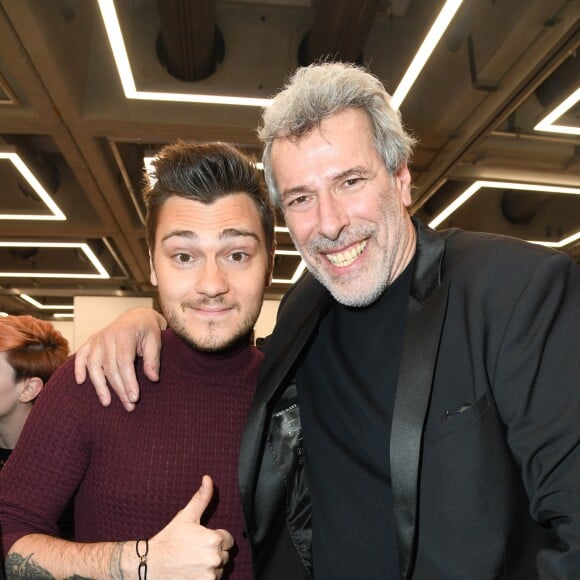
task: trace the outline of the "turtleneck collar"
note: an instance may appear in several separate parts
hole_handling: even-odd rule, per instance
[[[253,369],[261,360],[263,355],[251,344],[250,334],[238,341],[229,349],[219,352],[202,352],[192,347],[175,334],[173,330],[169,329],[162,334],[163,345],[161,356],[161,367],[166,364],[175,365],[187,372],[194,372],[198,375],[202,374],[217,375],[223,377],[245,375]]]

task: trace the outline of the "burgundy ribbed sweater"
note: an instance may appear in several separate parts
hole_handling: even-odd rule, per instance
[[[168,523],[198,489],[203,474],[212,475],[219,499],[203,525],[213,528],[225,528],[234,536],[239,552],[234,559],[234,569],[229,579],[252,579],[250,546],[242,534],[244,525],[239,496],[237,469],[241,431],[254,390],[262,354],[248,345],[228,354],[207,356],[188,347],[169,330],[163,334],[160,383],[152,383],[144,378],[141,360],[137,368],[142,398],[132,413],[127,413],[113,395],[112,407],[104,408],[98,402],[92,384],[77,386],[74,380],[72,358],[55,373],[35,405],[15,450],[0,476],[0,520],[4,553],[21,536],[31,533],[57,534],[56,522],[61,511],[78,485],[75,504],[76,540],[82,542],[131,540],[152,536]]]

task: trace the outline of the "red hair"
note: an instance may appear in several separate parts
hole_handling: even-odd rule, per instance
[[[66,360],[69,354],[69,347],[68,343],[61,333],[57,331],[51,323],[28,316],[10,316],[0,318],[0,352],[7,352],[7,361],[14,370],[16,382],[33,377],[40,377],[45,383],[57,368]]]

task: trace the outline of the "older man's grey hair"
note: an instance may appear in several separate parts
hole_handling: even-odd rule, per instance
[[[348,108],[358,108],[366,112],[370,120],[376,149],[390,174],[394,175],[409,161],[415,140],[403,127],[400,112],[391,105],[391,98],[378,78],[360,66],[344,63],[324,62],[297,69],[284,88],[274,99],[272,104],[264,110],[258,134],[264,145],[263,158],[265,178],[273,203],[280,207],[280,196],[273,172],[271,156],[273,143],[276,138],[299,138],[318,126],[325,118]]]

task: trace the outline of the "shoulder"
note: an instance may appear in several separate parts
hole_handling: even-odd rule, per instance
[[[579,270],[577,266],[567,254],[539,245],[501,235],[453,230],[447,236],[442,266],[442,277],[451,276],[468,280],[479,279],[487,279],[496,284],[520,278],[524,281],[539,269],[567,271]]]

